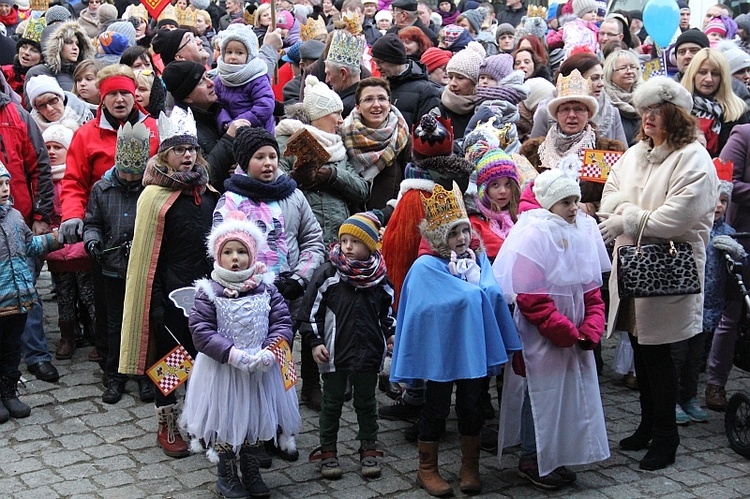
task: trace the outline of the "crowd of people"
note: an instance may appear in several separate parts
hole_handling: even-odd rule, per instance
[[[619,339],[613,367],[639,395],[640,419],[620,448],[647,451],[639,467],[653,471],[674,464],[680,440],[677,426],[709,419],[703,407],[721,412],[743,303],[722,265],[723,251],[740,261],[749,249],[728,236],[749,229],[750,17],[720,3],[709,8],[700,26],[690,26],[690,6],[679,0],[680,25],[668,47],[657,46],[643,25],[641,12],[607,11],[605,1],[573,0],[541,7],[510,0],[502,5],[471,0],[305,0],[253,1],[175,0],[154,17],[136,0],[53,2],[46,12],[32,11],[28,0],[0,0],[0,238],[0,423],[31,414],[18,394],[21,362],[36,378],[54,384],[60,377],[52,358],[71,359],[76,349],[90,343],[88,358],[102,369],[103,403],[118,404],[130,379],[137,381],[139,398],[156,406],[158,446],[171,458],[203,451],[217,466],[217,493],[228,498],[267,497],[270,493],[259,471],[276,458],[298,460],[299,403],[318,411],[320,444],[309,456],[325,479],[340,479],[338,433],[343,404],[352,399],[358,422],[360,472],[369,479],[381,476],[377,418],[411,421],[404,436],[419,447],[417,483],[434,497],[454,491],[439,471],[439,443],[454,399],[461,442],[459,489],[468,494],[481,492],[480,449],[499,451],[520,444],[518,474],[540,489],[555,490],[577,480],[572,467],[607,460],[609,447],[598,382],[603,336]],[[688,244],[696,262],[701,292],[674,296],[621,297],[616,257],[622,247],[665,240]],[[154,385],[146,370],[180,344],[195,361],[185,393]],[[60,341],[54,353],[46,339],[41,302],[34,286],[46,260],[56,292]],[[291,387],[286,348],[298,342],[300,390]],[[699,400],[699,372],[706,370],[705,404]],[[377,387],[395,401],[378,408]],[[489,393],[495,378],[499,413]],[[589,163],[593,151],[609,162]]]

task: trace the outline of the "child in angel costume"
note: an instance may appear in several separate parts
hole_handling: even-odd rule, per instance
[[[540,174],[530,188],[539,207],[522,213],[503,245],[492,267],[498,282],[508,298],[515,297],[514,316],[524,349],[514,354],[512,368],[505,370],[499,425],[498,449],[521,444],[518,474],[540,488],[551,490],[576,480],[576,474],[565,466],[593,463],[609,458],[609,449],[593,351],[605,330],[604,303],[601,297],[602,273],[610,270],[610,262],[595,220],[579,211],[580,189],[575,173],[554,169]]]
[[[261,441],[276,439],[279,425],[284,431],[278,436],[280,446],[292,443],[301,425],[295,389],[287,390],[275,354],[268,348],[281,338],[291,345],[293,335],[291,317],[284,298],[272,284],[274,276],[256,257],[258,248],[265,242],[259,229],[239,211],[227,214],[224,221],[213,228],[206,244],[215,261],[211,278],[197,281],[195,301],[189,317],[190,330],[198,353],[186,394],[185,405],[179,424],[191,434],[203,439],[209,449],[208,458],[218,464],[217,491],[224,497],[268,497],[269,491],[260,474],[256,454]],[[237,474],[237,450],[239,454],[241,481]]]
[[[481,491],[479,472],[480,432],[483,420],[479,402],[483,377],[497,374],[512,352],[520,349],[520,342],[506,302],[492,274],[491,267],[479,239],[472,231],[459,187],[454,182],[452,191],[448,191],[438,184],[434,186],[431,197],[422,196],[425,218],[420,225],[422,237],[420,255],[409,270],[402,288],[391,372],[391,381],[427,379],[426,399],[419,420],[419,467],[416,482],[432,495],[448,495],[453,489],[438,473],[438,440],[450,411],[453,386],[457,385],[456,406],[461,445],[460,490],[465,493],[477,493]]]

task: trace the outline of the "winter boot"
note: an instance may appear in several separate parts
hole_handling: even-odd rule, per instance
[[[323,478],[332,479],[339,479],[342,475],[342,471],[337,456],[337,447],[335,443],[330,445],[322,445],[314,449],[309,455],[308,461],[312,462],[316,460],[320,460],[320,471]]]
[[[266,498],[270,496],[269,489],[263,480],[260,471],[259,461],[257,458],[257,451],[263,448],[264,443],[260,442],[250,446],[249,442],[244,442],[240,449],[240,471],[242,476],[241,481],[245,491],[253,498]]]
[[[75,321],[59,321],[58,324],[60,331],[61,337],[59,345],[55,355],[56,359],[61,360],[72,358],[76,348],[76,340]]]
[[[481,484],[479,472],[479,462],[481,442],[481,436],[469,436],[464,435],[460,436],[461,454],[460,483],[460,490],[465,493],[470,494],[481,493]]]
[[[216,491],[220,497],[231,499],[245,499],[250,497],[240,481],[237,473],[236,458],[234,451],[222,449],[218,454],[219,460],[217,471]]]
[[[167,456],[177,458],[187,457],[189,453],[188,445],[183,439],[177,427],[178,413],[177,408],[177,404],[156,407],[158,423],[157,444]]]
[[[0,398],[4,407],[7,411],[9,416],[16,419],[25,418],[29,416],[31,412],[31,407],[19,400],[17,386],[21,375],[11,376],[4,374],[0,378]],[[2,414],[0,414],[0,422],[2,419]]]
[[[438,469],[438,442],[430,442],[418,441],[419,459],[419,465],[416,482],[418,486],[425,489],[430,495],[439,497],[454,493],[453,488],[440,475]]]
[[[359,449],[360,461],[360,469],[363,477],[368,478],[378,478],[381,474],[381,469],[378,458],[383,456],[383,452],[377,450],[376,442],[363,440]]]

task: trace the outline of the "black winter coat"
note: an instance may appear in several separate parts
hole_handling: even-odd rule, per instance
[[[431,110],[439,106],[441,93],[429,80],[427,70],[423,64],[415,61],[408,61],[408,69],[402,74],[388,78],[391,89],[391,99],[393,104],[402,114],[410,130],[416,121]]]

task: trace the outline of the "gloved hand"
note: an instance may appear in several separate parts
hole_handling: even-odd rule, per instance
[[[256,371],[268,372],[271,368],[276,362],[276,358],[270,351],[266,349],[262,349],[254,356],[250,362],[250,368],[251,372]]]
[[[743,246],[731,237],[727,235],[720,235],[714,237],[712,241],[715,248],[721,251],[728,253],[731,258],[736,261],[740,261],[747,257],[747,253],[744,249]]]
[[[100,262],[102,257],[102,250],[101,243],[97,241],[89,241],[85,248],[87,254],[92,258],[98,262]]]
[[[511,364],[515,374],[522,377],[526,377],[526,371],[525,362],[523,358],[523,355],[521,351],[517,351],[512,354]]]
[[[624,227],[622,215],[617,215],[601,212],[597,214],[601,221],[598,225],[601,234],[605,244],[609,244],[615,241],[616,238],[624,232]]]
[[[332,169],[324,166],[317,169],[314,177],[316,185],[322,185],[327,184],[330,180],[332,176]]]
[[[228,359],[228,363],[232,366],[236,368],[245,372],[250,373],[255,369],[251,367],[254,357],[241,350],[234,347],[231,347]]]
[[[60,226],[58,239],[60,243],[65,243],[70,244],[79,242],[82,236],[83,228],[83,221],[79,218],[72,218],[63,222]]]
[[[304,289],[297,280],[294,279],[290,276],[280,276],[276,279],[275,284],[279,291],[285,299],[291,301],[302,296],[304,292]]]
[[[306,166],[300,166],[292,170],[289,175],[298,185],[302,189],[311,189],[317,185],[315,177],[316,175],[316,169]]]

